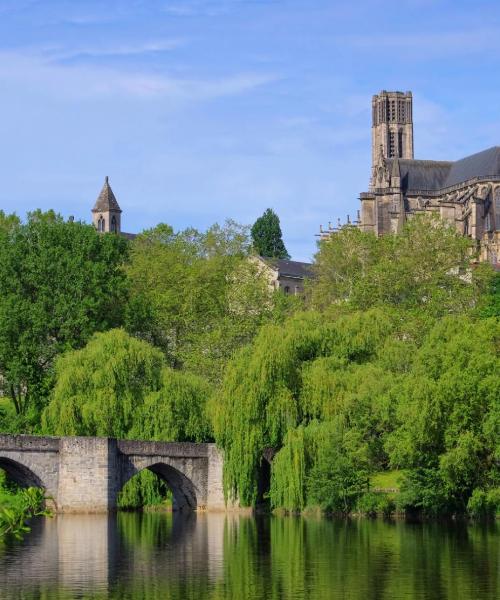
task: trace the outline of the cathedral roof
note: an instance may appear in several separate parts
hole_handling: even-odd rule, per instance
[[[112,190],[109,184],[108,176],[106,176],[104,184],[102,189],[92,210],[92,212],[104,212],[109,211],[122,212],[120,208]]]
[[[405,192],[422,190],[429,191],[436,191],[462,183],[477,177],[486,178],[490,176],[500,176],[500,147],[496,146],[464,158],[454,162],[442,161],[398,159],[402,187]],[[389,159],[387,163],[390,170],[392,170],[394,159]]]
[[[452,186],[477,177],[500,176],[500,147],[496,146],[466,157],[453,163],[445,183],[445,187]]]
[[[453,163],[444,161],[417,160],[407,159],[398,159],[402,187],[405,191],[410,190],[437,190],[443,187]],[[392,168],[393,159],[387,161],[391,170]]]

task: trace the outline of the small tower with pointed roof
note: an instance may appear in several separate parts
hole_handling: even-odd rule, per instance
[[[104,185],[92,210],[92,221],[98,232],[110,232],[119,234],[121,231],[121,215],[122,211],[119,206],[115,196],[109,184],[109,179],[106,175]]]

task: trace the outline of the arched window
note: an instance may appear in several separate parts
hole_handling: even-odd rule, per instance
[[[116,233],[117,231],[117,226],[116,217],[113,215],[111,219],[111,232]]]
[[[97,230],[100,232],[104,232],[105,230],[105,221],[101,214],[98,220]]]

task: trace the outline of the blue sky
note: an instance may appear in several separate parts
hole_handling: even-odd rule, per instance
[[[201,229],[228,218],[250,225],[268,206],[280,215],[286,245],[295,259],[309,260],[315,252],[315,236],[320,226],[358,210],[358,193],[367,189],[370,170],[370,96],[382,89],[413,90],[416,158],[454,159],[500,143],[500,1],[401,0],[397,2],[369,0],[130,0],[112,1],[0,0],[0,209],[22,215],[35,208],[52,208],[85,221],[107,174],[124,213],[122,228],[133,233],[164,221],[179,229],[192,225]]]

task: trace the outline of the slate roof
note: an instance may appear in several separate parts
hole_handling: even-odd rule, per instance
[[[111,211],[122,212],[120,208],[112,190],[109,184],[108,176],[106,176],[104,184],[102,189],[92,210],[92,212],[105,212],[111,210]]]
[[[281,259],[261,257],[265,262],[278,271],[281,276],[303,279],[312,276],[312,264],[303,262]]]
[[[476,177],[500,176],[500,147],[495,146],[457,161],[453,163],[450,171],[445,183],[446,187],[455,185]]]
[[[454,163],[447,161],[414,160],[408,159],[399,159],[401,183],[403,190],[438,190],[444,187],[446,179]],[[391,159],[387,161],[392,173],[392,163],[395,162]]]
[[[454,162],[444,161],[398,159],[400,171],[401,184],[404,191],[415,190],[435,191],[458,184],[477,177],[500,176],[500,147],[496,146],[464,158]],[[393,158],[387,161],[389,171],[393,172]]]

